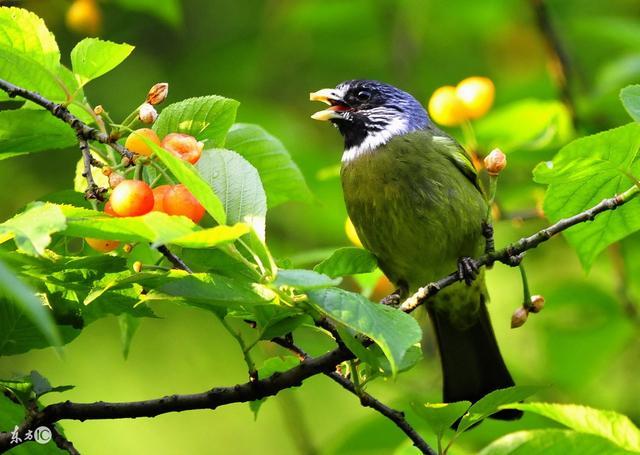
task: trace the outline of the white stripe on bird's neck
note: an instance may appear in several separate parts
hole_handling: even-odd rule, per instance
[[[395,136],[408,133],[409,129],[406,120],[400,117],[396,117],[382,130],[377,132],[369,133],[363,142],[356,146],[353,146],[344,150],[342,157],[342,163],[345,164],[349,163],[364,155],[374,151],[379,147],[387,143]]]

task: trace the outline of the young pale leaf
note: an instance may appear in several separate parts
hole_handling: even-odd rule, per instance
[[[469,408],[468,413],[464,415],[458,427],[457,432],[461,433],[476,423],[499,411],[500,407],[506,404],[523,400],[532,395],[541,389],[541,387],[535,386],[514,386],[512,387],[495,390],[486,395],[475,403]]]
[[[496,440],[479,452],[479,455],[567,455],[631,455],[632,453],[617,446],[606,439],[598,436],[566,430],[550,429],[522,431],[508,434]]]
[[[637,85],[631,85],[624,88],[620,91],[620,97],[623,105],[629,114],[636,122],[640,122],[640,85],[636,84]]]
[[[337,250],[328,258],[318,264],[314,267],[314,271],[325,274],[331,277],[337,277],[371,272],[377,268],[377,261],[374,255],[367,250],[362,248],[350,247],[345,247]]]
[[[290,200],[307,201],[312,197],[301,172],[281,142],[261,127],[257,125],[239,123],[232,126],[226,138],[225,147],[240,154],[256,168],[259,174],[266,193],[268,206],[273,207]]]
[[[44,305],[42,301],[35,295],[35,291],[23,283],[0,261],[0,306],[5,307],[5,311],[9,312],[13,314],[19,312],[26,316],[46,339],[50,345],[57,346],[61,345],[61,340],[59,332],[51,313]],[[15,310],[12,308],[15,304]]]
[[[577,432],[597,435],[607,439],[625,449],[636,452],[640,452],[640,431],[631,421],[628,417],[613,411],[600,410],[579,405],[567,404],[539,403],[514,403],[505,407],[536,413],[562,424]]]
[[[302,269],[280,269],[278,273],[277,277],[273,284],[278,287],[283,286],[288,286],[303,290],[308,290],[331,287],[340,284],[341,279],[333,279],[326,275],[318,273],[314,271]]]
[[[202,178],[213,190],[223,203],[228,224],[242,222],[251,226],[261,239],[265,237],[266,198],[259,174],[255,168],[239,154],[225,149],[204,150],[201,157],[197,163],[196,167]]]
[[[48,30],[43,20],[33,13],[23,9],[12,7],[0,7],[0,61],[0,77],[17,85],[36,91],[46,98],[56,101],[63,101],[67,99],[63,86],[56,78],[59,72],[60,64],[60,53],[53,34]]]
[[[51,234],[62,231],[67,227],[64,214],[60,208],[56,205],[39,202],[36,202],[29,205],[25,211],[0,224],[0,235],[5,234],[12,235],[17,246],[26,253],[32,255],[43,255],[45,249],[51,241]]]
[[[151,212],[139,217],[113,217],[97,211],[66,205],[58,206],[66,217],[67,225],[65,232],[68,236],[85,237],[118,240],[131,242],[146,241],[159,245],[169,243],[174,239],[180,238],[197,231],[199,228],[186,218],[167,215],[161,212]]]
[[[235,119],[239,103],[235,100],[214,95],[196,98],[190,98],[170,105],[163,109],[153,126],[160,139],[170,133],[184,133],[195,137],[200,141],[204,141],[206,148],[222,147],[225,143],[225,138]]]
[[[296,366],[301,362],[295,356],[285,356],[283,357],[273,357],[266,360],[262,366],[258,370],[258,375],[259,379],[264,379],[269,377],[278,372],[284,372]],[[254,414],[254,419],[257,419],[259,409],[266,399],[256,400],[249,403],[250,408]]]
[[[83,176],[84,170],[84,158],[80,157],[76,164],[75,174],[73,184],[74,182],[74,191],[78,193],[84,193],[88,186],[87,179]],[[90,166],[91,172],[94,182],[100,187],[105,188],[109,188],[109,178],[102,173],[101,169],[93,166]]]
[[[422,333],[418,324],[414,318],[404,312],[382,305],[373,303],[361,295],[336,288],[308,291],[310,301],[314,308],[338,323],[347,327],[372,339],[382,350],[389,361],[393,376],[397,373],[398,367],[406,353],[413,345],[421,340]]]
[[[545,194],[544,207],[545,214],[554,222],[573,215],[591,207],[603,200],[622,193],[635,184],[631,176],[640,177],[640,161],[636,158],[640,145],[640,124],[633,123],[625,126],[575,140],[561,149],[552,161],[539,164],[534,170],[534,181],[549,185]],[[602,250],[612,243],[640,229],[640,199],[635,199],[614,211],[603,212],[593,222],[580,224],[571,228],[563,233],[569,242],[575,249],[585,269],[589,269],[595,259]]]
[[[92,80],[103,75],[116,67],[126,59],[133,50],[134,47],[124,43],[119,44],[108,41],[95,38],[85,38],[76,45],[71,52],[71,56],[72,68],[80,88]]]
[[[60,120],[54,117],[48,111],[25,109],[0,111],[0,160],[29,153],[69,147],[77,143],[73,129],[66,125]]]
[[[145,140],[152,149],[157,157],[168,167],[171,172],[181,183],[185,185],[194,196],[204,207],[217,223],[223,225],[227,223],[225,208],[221,201],[219,196],[215,193],[213,188],[201,177],[195,167],[189,163],[173,155],[155,144]]]
[[[450,403],[428,403],[422,404],[413,402],[412,407],[417,414],[428,423],[431,428],[435,433],[440,435],[446,430],[450,428],[453,423],[465,414],[471,405],[470,401],[461,401]]]
[[[545,101],[533,99],[519,101],[501,108],[497,109],[476,123],[475,128],[479,141],[489,150],[498,146],[507,153],[518,151],[529,151],[536,150],[564,145],[574,134],[571,121],[571,117],[566,107],[560,101]]]

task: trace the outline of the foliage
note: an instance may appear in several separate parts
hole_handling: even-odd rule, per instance
[[[294,265],[281,254],[281,245],[271,237],[283,224],[271,225],[270,217],[296,206],[290,202],[314,202],[301,170],[283,143],[262,126],[235,121],[240,102],[223,96],[209,95],[183,99],[163,107],[152,127],[160,138],[174,132],[187,133],[205,144],[199,163],[191,165],[149,141],[153,156],[132,166],[123,163],[113,144],[90,143],[92,153],[103,165],[129,178],[142,178],[152,186],[182,182],[208,212],[202,223],[156,211],[135,217],[120,218],[107,215],[101,202],[83,200],[81,192],[87,188],[83,161],[78,162],[74,189],[40,197],[0,224],[0,356],[10,356],[69,343],[96,321],[117,315],[124,358],[130,354],[137,333],[162,305],[199,308],[216,315],[240,346],[249,371],[262,380],[297,366],[299,359],[276,352],[257,353],[260,342],[301,333],[320,333],[324,344],[336,335],[317,328],[326,318],[358,359],[340,368],[362,392],[377,377],[401,381],[401,373],[417,370],[423,331],[415,318],[358,293],[370,279],[379,280],[375,257],[363,248],[348,247],[326,249],[314,260]],[[515,160],[545,159],[533,169],[534,182],[545,185],[543,213],[552,223],[586,210],[606,198],[622,195],[630,202],[562,233],[586,270],[592,268],[603,251],[625,244],[634,245],[640,226],[640,199],[634,199],[639,184],[640,112],[637,84],[620,91],[621,103],[635,122],[589,135],[573,125],[571,109],[559,101],[525,97],[503,105],[462,131],[467,146],[475,145],[477,155],[499,145]],[[134,47],[93,37],[80,40],[69,54],[70,67],[63,65],[57,41],[39,16],[20,8],[0,7],[0,78],[63,104],[81,120],[122,142],[139,125],[138,108],[118,122],[108,114],[112,100],[105,102],[106,115],[97,114],[84,91],[96,87],[95,80],[125,64]],[[638,429],[622,414],[574,405],[520,402],[539,391],[539,387],[523,386],[492,392],[477,402],[413,404],[413,409],[436,435],[442,454],[468,433],[463,433],[503,408],[515,408],[546,417],[568,428],[530,427],[498,437],[494,434],[481,453],[627,453],[640,451]],[[0,112],[0,160],[73,146],[78,142],[72,128],[31,101]],[[66,392],[71,386],[54,387],[34,371],[29,376],[3,379],[0,385],[14,401],[0,394],[0,415],[22,416],[22,408],[36,403],[45,392]],[[181,21],[176,3],[117,1],[123,7],[149,11],[174,25]],[[84,237],[119,241],[126,246],[99,256],[84,243]],[[157,248],[168,247],[191,267],[195,273],[172,269],[172,264]],[[297,6],[284,21],[317,16],[312,6]],[[106,186],[109,180],[96,167],[91,171],[98,186]],[[632,266],[638,258],[626,251],[622,265]],[[257,419],[263,399],[249,403]],[[604,290],[575,294],[588,299],[601,295]],[[2,417],[0,430],[9,431],[12,422]],[[312,23],[311,34],[323,28],[320,20]],[[613,300],[604,292],[601,307]],[[582,309],[588,312],[594,301],[587,301]],[[254,358],[266,356],[258,369]],[[441,447],[448,434],[449,446]],[[458,420],[457,431],[449,429]]]

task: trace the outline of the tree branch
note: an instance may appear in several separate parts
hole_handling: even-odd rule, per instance
[[[366,392],[357,390],[352,381],[344,377],[335,371],[323,373],[345,389],[358,397],[363,406],[372,408],[390,420],[410,438],[416,448],[418,448],[423,454],[436,455],[436,453],[407,421],[403,412],[394,409],[384,404]],[[306,360],[310,358],[307,353],[288,339],[279,337],[272,340],[271,341],[292,352],[302,361]]]
[[[133,161],[134,154],[121,145],[104,133],[95,128],[91,127],[83,122],[70,112],[67,107],[61,104],[55,103],[43,97],[37,93],[15,85],[0,78],[0,89],[6,92],[12,98],[17,96],[33,102],[45,108],[55,116],[72,127],[80,137],[86,140],[94,140],[106,144],[110,146],[123,157]]]
[[[575,225],[585,222],[594,220],[597,215],[603,212],[613,210],[637,196],[640,191],[640,187],[633,186],[623,193],[603,200],[593,207],[571,217],[560,220],[556,223],[543,229],[528,237],[522,238],[518,241],[500,250],[485,254],[474,260],[477,266],[492,266],[496,261],[512,266],[519,256],[565,230]],[[441,290],[461,280],[457,271],[424,286],[399,306],[402,311],[411,312],[429,298],[436,294]]]
[[[87,180],[87,188],[85,192],[85,199],[93,199],[101,201],[104,201],[104,195],[108,189],[99,187],[94,180],[91,167],[94,161],[95,161],[91,154],[87,140],[79,133],[77,133],[79,147],[83,156],[83,164],[84,166],[82,176]]]

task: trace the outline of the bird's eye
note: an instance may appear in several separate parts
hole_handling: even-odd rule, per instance
[[[371,97],[371,92],[370,92],[366,90],[361,90],[356,94],[356,98],[360,101],[363,102],[368,101]]]

